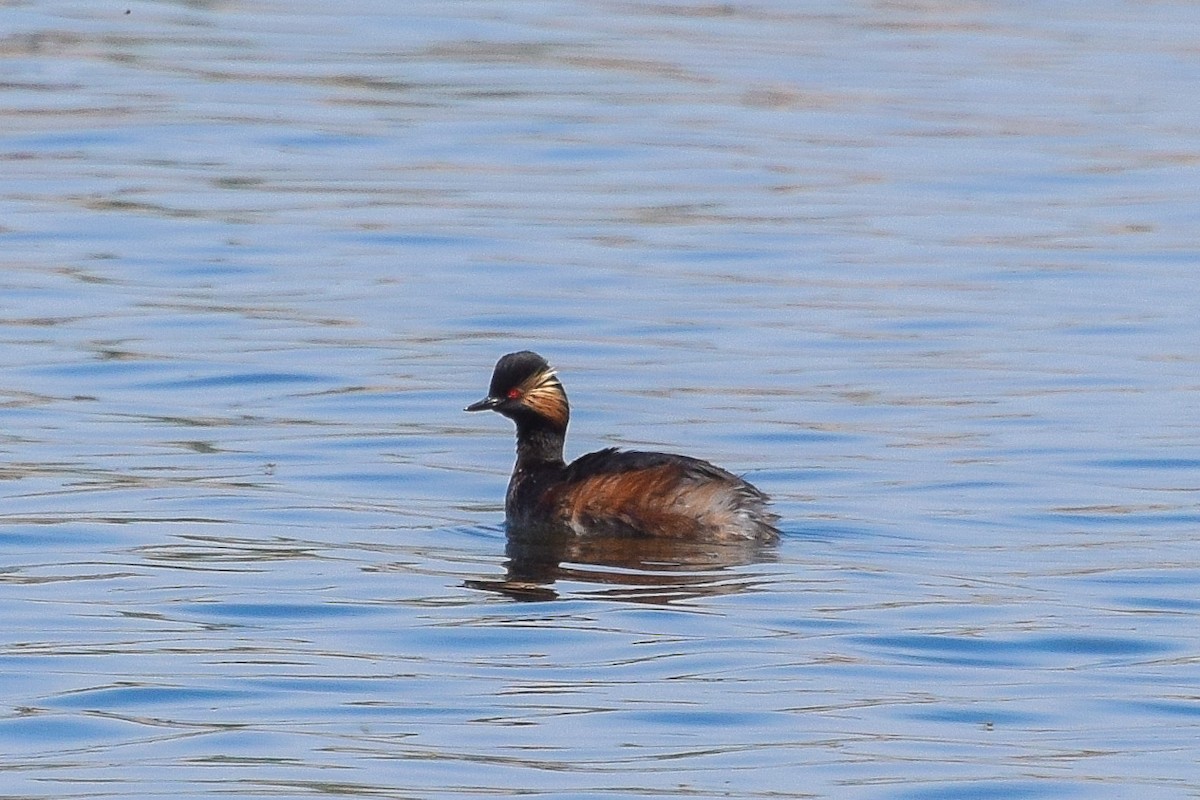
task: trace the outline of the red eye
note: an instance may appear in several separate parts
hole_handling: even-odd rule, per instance
[[[521,394],[520,390],[516,388],[513,388],[508,391],[506,395],[508,399],[513,400],[520,398]]]

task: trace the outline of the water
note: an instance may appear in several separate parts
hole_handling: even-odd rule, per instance
[[[283,3],[16,3],[3,13],[0,215],[0,492],[0,795],[7,797],[383,796],[1012,798],[1200,796],[1200,625],[1197,210],[1196,8],[1189,4],[935,4]],[[482,394],[495,358],[522,346],[538,348],[559,367],[575,409],[569,453],[622,444],[690,452],[744,473],[776,498],[785,537],[767,552],[598,547],[548,555],[506,551],[501,503],[513,445],[506,420],[459,410]]]

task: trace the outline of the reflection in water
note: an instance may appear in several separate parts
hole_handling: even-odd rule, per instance
[[[744,592],[758,585],[760,574],[731,570],[735,567],[773,561],[776,551],[773,545],[749,541],[715,543],[605,535],[580,537],[566,530],[539,528],[508,529],[505,580],[470,580],[465,585],[502,594],[521,601],[556,600],[561,594],[552,586],[560,579],[607,585],[613,588],[584,592],[585,597],[660,603]]]

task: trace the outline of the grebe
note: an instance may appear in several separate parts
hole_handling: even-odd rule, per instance
[[[748,482],[706,461],[674,454],[606,449],[582,456],[567,466],[562,455],[570,415],[566,393],[554,370],[543,357],[529,350],[504,355],[496,364],[487,397],[467,407],[466,411],[493,410],[516,422],[517,457],[506,495],[506,520],[510,531],[553,531],[580,534],[620,535],[715,541],[773,541],[778,537],[777,516],[768,510],[768,497]]]

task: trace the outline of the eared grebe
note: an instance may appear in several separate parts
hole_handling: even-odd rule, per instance
[[[510,532],[547,530],[581,534],[622,535],[716,541],[773,541],[779,535],[774,523],[779,518],[767,509],[768,497],[746,481],[706,461],[673,454],[606,449],[585,455],[567,466],[562,457],[570,407],[563,386],[545,359],[532,351],[522,351],[503,356],[496,364],[487,397],[467,407],[466,411],[494,410],[516,422],[517,456],[506,496],[506,517]]]

